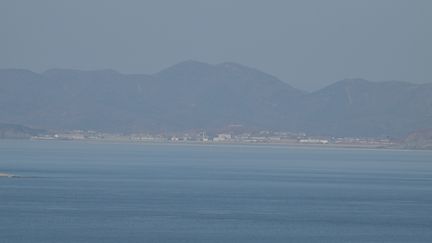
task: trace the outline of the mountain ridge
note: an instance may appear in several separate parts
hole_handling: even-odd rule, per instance
[[[275,77],[260,70],[229,62],[212,65],[206,63],[188,60],[172,66],[153,74],[123,74],[110,69],[87,71],[68,69],[51,69],[39,74],[23,69],[0,69],[0,122],[19,124],[46,129],[83,129],[119,132],[156,131],[218,130],[233,124],[240,124],[246,129],[254,129],[302,132],[319,135],[376,137],[401,136],[415,130],[430,128],[432,123],[432,84],[414,84],[399,81],[375,82],[359,79],[345,79],[313,92],[302,91]]]

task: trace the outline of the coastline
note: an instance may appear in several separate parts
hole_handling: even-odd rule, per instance
[[[358,144],[336,143],[321,144],[307,143],[294,143],[272,142],[251,142],[229,141],[220,142],[208,141],[202,142],[204,141],[141,141],[125,139],[39,139],[34,137],[29,139],[0,139],[0,141],[25,141],[42,142],[63,143],[67,143],[71,142],[80,143],[105,144],[123,144],[146,145],[157,145],[180,146],[234,146],[232,147],[241,146],[264,147],[295,148],[322,149],[348,149],[371,150],[389,150],[412,151],[432,151],[432,149],[424,148],[418,148],[406,147],[402,144],[397,143],[389,144]],[[6,177],[7,173],[1,173],[2,177]]]
[[[392,150],[411,151],[432,151],[431,149],[415,148],[404,147],[402,144],[359,144],[331,143],[325,144],[303,143],[294,143],[272,142],[250,142],[228,141],[224,142],[202,141],[140,141],[125,139],[70,139],[66,140],[62,139],[42,139],[32,138],[27,141],[46,142],[76,142],[100,144],[108,143],[109,144],[124,144],[147,145],[160,145],[179,146],[183,145],[185,146],[189,145],[194,146],[254,146],[259,147],[263,146],[266,147],[273,146],[283,148],[299,148],[322,149],[348,149],[371,150]]]

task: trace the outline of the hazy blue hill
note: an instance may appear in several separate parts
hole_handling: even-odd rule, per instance
[[[405,148],[418,149],[432,149],[432,129],[424,129],[416,131],[415,131],[409,134],[408,135],[403,141],[403,145]]]
[[[252,127],[270,127],[279,128],[284,127],[291,122],[290,117],[283,116],[282,110],[296,97],[302,96],[303,92],[296,89],[270,75],[236,64],[228,63],[213,65],[191,61],[186,61],[155,74],[161,80],[156,93],[160,94],[157,104],[163,104],[163,110],[167,111],[164,115],[167,122],[165,126],[179,125],[185,129],[192,128],[219,128],[231,124],[240,124]]]
[[[46,131],[39,129],[34,129],[20,125],[12,124],[8,124],[0,123],[0,138],[3,139],[22,139],[29,138],[33,136],[40,135],[41,135],[47,132]]]
[[[16,124],[31,124],[33,120],[37,120],[41,114],[39,112],[52,103],[50,99],[47,96],[53,88],[49,87],[46,87],[44,78],[39,74],[20,69],[2,69],[0,72],[0,122]]]
[[[281,130],[321,135],[382,137],[383,136],[403,136],[413,131],[432,127],[432,84],[414,84],[402,82],[372,82],[360,79],[349,79],[340,81],[315,92],[307,93],[294,88],[275,77],[255,69],[232,63],[225,63],[214,65],[193,61],[185,61],[152,75],[126,75],[110,70],[85,71],[62,69],[53,69],[40,74],[18,69],[0,69],[0,122],[24,125],[49,129],[86,129],[123,132],[140,131],[179,131],[204,129],[215,131],[234,124],[243,126],[243,129]]]
[[[2,108],[0,112],[2,122],[24,124],[36,127],[66,129],[77,129],[75,128],[106,130],[124,130],[137,120],[136,114],[140,114],[145,109],[146,101],[145,86],[153,80],[152,76],[142,75],[126,75],[118,74],[109,70],[95,71],[60,70],[50,70],[41,75],[32,73],[28,75],[27,71],[17,70],[0,72],[1,92],[0,100]]]
[[[56,110],[63,111],[63,115],[55,117],[62,126],[67,124],[67,128],[80,128],[113,131],[130,131],[136,129],[141,129],[148,126],[143,117],[150,116],[153,94],[150,89],[155,80],[152,76],[146,75],[124,75],[111,70],[89,71],[63,70],[52,70],[44,73],[44,75],[55,88],[58,93],[56,97]],[[141,127],[137,127],[141,123]]]
[[[292,120],[281,112],[292,99],[304,93],[271,76],[254,69],[231,63],[212,65],[191,61],[177,64],[154,75],[125,75],[109,70],[87,71],[56,69],[40,74],[23,71],[1,71],[0,78],[3,89],[8,95],[2,95],[3,104],[18,113],[13,115],[9,110],[4,110],[2,121],[48,128],[59,128],[72,129],[76,128],[112,131],[143,131],[147,130],[160,131],[164,130],[173,131],[195,129],[219,129],[232,124],[238,124],[251,128],[269,128],[284,129]]]
[[[305,96],[300,106],[304,109],[302,120],[303,120],[303,129],[314,133],[318,133],[328,135],[332,134],[344,136],[396,136],[403,135],[416,128],[430,127],[432,123],[432,84],[412,84],[404,82],[391,81],[387,82],[372,82],[360,79],[349,79],[340,81],[323,89]]]

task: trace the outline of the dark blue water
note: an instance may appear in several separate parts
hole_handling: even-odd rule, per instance
[[[285,242],[432,242],[432,151],[361,150],[297,148],[262,146],[226,146],[119,144],[100,144],[69,142],[0,141],[0,172],[19,174],[20,178],[0,178],[0,242],[105,242]]]

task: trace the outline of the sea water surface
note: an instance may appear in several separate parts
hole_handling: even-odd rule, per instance
[[[236,146],[127,144],[43,141],[0,141],[0,171],[20,176],[15,178],[0,178],[0,243],[30,242],[34,243],[67,242],[237,242],[432,242],[432,151],[420,151],[328,149],[275,146]]]

